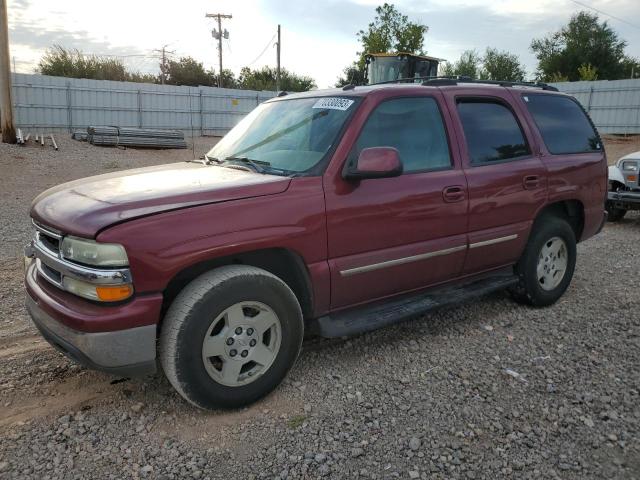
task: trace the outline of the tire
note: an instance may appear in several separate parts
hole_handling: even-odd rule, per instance
[[[265,396],[278,386],[295,362],[300,352],[304,329],[301,308],[293,292],[282,280],[268,272],[251,266],[235,265],[218,268],[206,273],[189,283],[173,301],[164,319],[159,340],[159,356],[161,365],[169,382],[188,401],[201,409],[238,408],[251,403]]]
[[[611,203],[607,202],[605,205],[606,210],[608,213],[607,220],[612,222],[616,222],[622,220],[627,213],[626,209],[614,207]]]
[[[554,303],[564,294],[570,283],[574,272],[576,260],[576,241],[574,232],[569,223],[561,218],[549,215],[540,218],[535,222],[529,239],[522,256],[516,265],[515,271],[519,278],[518,284],[510,290],[512,295],[517,302],[539,307],[547,306]],[[555,249],[558,249],[555,259],[551,258]]]

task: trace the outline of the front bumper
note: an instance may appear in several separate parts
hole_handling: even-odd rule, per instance
[[[154,373],[156,369],[156,324],[143,325],[130,328],[108,331],[80,331],[53,317],[47,310],[52,311],[50,299],[44,290],[38,288],[35,264],[33,263],[27,267],[26,278],[27,288],[26,307],[36,327],[50,344],[77,362],[90,368],[121,376],[139,376]]]
[[[617,206],[629,205],[636,206],[640,206],[640,192],[628,191],[621,191],[615,192],[610,190],[607,195],[607,200],[613,203]]]

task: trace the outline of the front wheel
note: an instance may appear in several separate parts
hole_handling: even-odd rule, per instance
[[[159,356],[165,374],[172,385],[186,400],[201,408],[237,408],[251,403],[268,394],[280,383],[294,363],[300,351],[303,335],[303,320],[299,303],[290,288],[279,278],[261,269],[249,266],[235,265],[220,268],[201,275],[185,287],[172,303],[163,322],[159,344]]]
[[[564,293],[570,284],[574,271],[576,260],[576,241],[574,233],[570,225],[563,219],[552,216],[547,216],[536,221],[524,252],[515,269],[519,279],[518,285],[511,290],[513,296],[517,301],[535,306],[546,306],[555,303]]]

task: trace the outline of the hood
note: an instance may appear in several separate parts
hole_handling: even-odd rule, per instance
[[[620,158],[616,163],[617,165],[621,165],[622,162],[626,160],[633,160],[640,161],[640,151],[635,151],[637,152],[630,153]]]
[[[139,217],[187,207],[280,193],[286,190],[290,182],[289,178],[197,163],[182,162],[172,164],[115,172],[65,183],[47,190],[34,199],[31,209],[32,219],[62,232],[88,238],[94,238],[99,231],[110,225]]]

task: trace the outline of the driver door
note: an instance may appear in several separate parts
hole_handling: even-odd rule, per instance
[[[324,181],[327,215],[329,265],[331,273],[331,308],[340,308],[426,287],[459,276],[463,266],[466,250],[467,216],[468,199],[466,181],[457,151],[449,146],[457,144],[454,138],[450,143],[448,134],[454,134],[449,118],[443,114],[442,98],[437,91],[428,95],[387,99],[378,102],[359,118],[361,125],[350,126],[360,130],[346,157],[346,162],[357,162],[358,155],[365,148],[381,146],[397,148],[405,171],[398,177],[346,181],[342,175],[343,161],[327,170]]]

